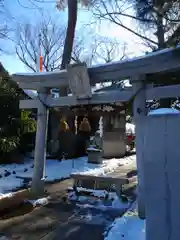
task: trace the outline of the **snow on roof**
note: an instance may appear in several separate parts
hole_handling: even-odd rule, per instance
[[[29,76],[41,76],[48,75],[52,75],[52,72],[55,76],[56,74],[59,75],[59,73],[63,73],[62,72],[66,73],[66,70],[57,70],[55,71],[51,72],[53,71],[47,72],[35,72],[21,73],[16,73],[12,75],[16,75]]]
[[[114,62],[106,63],[106,66],[115,64],[121,62],[121,63],[130,62],[134,62],[132,61],[148,58],[154,56],[160,55],[166,53],[170,52],[175,49],[179,49],[180,51],[180,45],[179,45],[175,48],[168,48],[156,51],[157,52],[151,52],[146,55],[144,55],[137,57],[133,58],[135,57],[128,59],[126,59]],[[93,66],[93,68],[103,67],[105,65],[103,64],[98,64],[100,65]]]
[[[37,95],[37,91],[29,90],[23,90],[27,96],[28,96],[33,99],[35,99],[36,98],[38,94]]]
[[[114,65],[120,63],[132,62],[137,60],[149,58],[151,57],[160,55],[166,53],[170,52],[169,53],[173,50],[178,49],[180,50],[180,45],[179,45],[175,48],[168,48],[154,52],[148,53],[147,55],[143,55],[138,57],[134,57],[129,59],[119,60],[121,61],[116,61],[104,64],[100,64],[93,66],[87,69],[95,69],[101,67]],[[51,72],[42,72],[24,73],[17,73],[12,75],[16,76],[14,75],[25,76],[40,76],[44,77],[46,75],[57,75],[58,77],[59,73],[63,74],[62,73],[66,74],[66,69],[64,70],[58,70]]]
[[[137,215],[133,208],[134,208],[135,204],[133,204],[131,208],[125,215],[120,218],[117,218],[112,224],[108,233],[106,231],[105,234],[107,234],[104,239],[107,240],[144,240],[146,239],[145,226],[145,221],[140,219]]]
[[[152,115],[150,116],[154,115],[152,116],[157,115],[173,115],[180,114],[180,111],[174,108],[161,108],[153,110],[148,113],[149,116]]]

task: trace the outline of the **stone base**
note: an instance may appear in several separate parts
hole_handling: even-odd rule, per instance
[[[115,131],[109,132],[105,132],[103,136],[103,157],[107,158],[120,157],[124,157],[126,153],[126,146],[123,132],[117,130],[115,133]]]
[[[87,150],[88,156],[88,163],[99,164],[103,163],[102,162],[102,156],[101,151],[95,150]]]

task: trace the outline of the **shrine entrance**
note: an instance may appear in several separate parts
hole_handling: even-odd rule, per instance
[[[71,106],[104,105],[118,103],[123,103],[133,100],[133,115],[136,126],[136,145],[137,159],[138,181],[138,197],[139,217],[147,217],[146,222],[147,232],[146,240],[152,240],[167,239],[169,235],[172,240],[180,239],[178,222],[180,221],[180,215],[177,214],[180,210],[179,204],[172,204],[168,197],[164,199],[167,208],[161,208],[161,197],[157,194],[158,198],[154,201],[156,194],[159,190],[151,179],[158,176],[155,170],[155,175],[145,174],[146,167],[144,163],[148,160],[154,162],[153,157],[154,151],[148,152],[150,157],[146,158],[146,151],[142,151],[142,144],[145,138],[146,138],[144,128],[152,127],[147,121],[147,101],[157,99],[174,97],[177,98],[180,94],[180,85],[178,85],[178,78],[180,70],[180,63],[179,47],[173,49],[168,49],[153,53],[140,58],[135,58],[130,60],[94,67],[87,69],[86,64],[74,65],[68,66],[67,70],[49,73],[17,74],[13,75],[13,80],[17,82],[22,89],[33,89],[38,91],[38,98],[33,100],[24,100],[20,101],[20,108],[27,109],[38,108],[37,128],[35,154],[35,166],[32,184],[32,190],[35,194],[42,193],[44,189],[44,166],[46,154],[47,123],[49,108]],[[119,81],[125,79],[129,79],[133,87],[128,90],[117,90],[99,94],[92,94],[91,90],[91,86],[97,83],[108,81]],[[179,184],[175,192],[174,184],[178,179],[177,175],[168,175],[171,170],[176,171],[177,162],[172,168],[164,168],[163,161],[159,161],[158,170],[163,172],[163,176],[172,176],[164,181],[162,177],[158,187],[164,189],[170,189],[169,196],[179,195]],[[49,89],[55,88],[68,87],[70,87],[73,96],[61,97],[56,99],[49,95]],[[158,81],[161,74],[167,74],[167,72],[171,73],[173,81],[175,81],[177,85],[163,86],[154,86]],[[147,190],[146,187],[150,188],[152,194],[147,202],[145,196]],[[154,223],[154,215],[163,216],[163,220]],[[166,158],[170,162],[172,147]],[[162,155],[157,156],[164,160],[163,151],[159,151]],[[121,127],[116,124],[114,119],[114,129]],[[147,216],[145,214],[145,209],[149,209]],[[166,224],[169,219],[173,225]],[[153,146],[152,140],[148,142]],[[178,72],[176,77],[174,72]],[[108,124],[112,121],[107,120]],[[164,124],[168,121],[163,120]],[[168,138],[168,134],[164,137]],[[152,132],[155,133],[155,128]]]

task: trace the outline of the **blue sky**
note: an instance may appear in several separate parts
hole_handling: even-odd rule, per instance
[[[46,12],[52,16],[58,21],[65,24],[67,20],[67,11],[58,11],[55,6],[56,6],[56,0],[43,0],[47,3],[38,4],[37,3],[35,7],[31,2],[36,3],[36,0],[5,0],[6,4],[6,9],[9,14],[9,22],[15,30],[17,23],[29,22],[27,23],[35,24],[41,16],[42,10]],[[139,42],[139,39],[134,37],[133,35],[123,29],[108,23],[104,22],[100,27],[98,24],[92,26],[93,32],[101,35],[110,37],[115,38],[119,41],[124,42],[122,41],[128,42],[128,49],[129,55],[139,55],[145,50]],[[12,54],[14,50],[14,45],[12,41],[7,41],[3,42],[1,41],[6,50],[10,52],[9,54],[1,54],[1,61],[10,73],[21,72],[25,72],[29,71],[19,60],[15,54]],[[79,12],[78,19],[78,25],[77,29],[82,28],[82,24],[87,24],[92,17],[91,13],[86,10]],[[129,25],[131,24],[129,21]]]

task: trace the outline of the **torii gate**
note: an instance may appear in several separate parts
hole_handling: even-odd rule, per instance
[[[85,64],[75,65],[71,65],[65,70],[54,72],[43,73],[15,74],[11,78],[19,84],[20,88],[25,89],[38,90],[38,99],[30,100],[20,100],[20,108],[27,109],[37,108],[38,110],[35,155],[35,165],[32,183],[32,192],[40,194],[43,190],[44,174],[44,170],[46,154],[46,145],[48,112],[48,108],[66,106],[70,106],[94,104],[103,104],[119,102],[126,102],[134,96],[134,101],[133,105],[134,117],[136,125],[136,144],[137,158],[138,180],[138,197],[139,215],[144,218],[145,212],[144,192],[145,184],[143,170],[143,162],[144,158],[141,153],[142,137],[142,133],[140,125],[147,114],[146,109],[146,101],[148,100],[180,96],[180,85],[157,87],[146,85],[145,81],[149,75],[159,74],[180,69],[180,54],[179,54],[180,47],[173,49],[166,49],[141,57],[93,67],[87,69]],[[91,94],[91,85],[108,81],[119,81],[125,79],[129,79],[132,84],[132,89],[123,91],[118,90],[100,94]],[[55,98],[48,94],[50,89],[55,88],[68,87],[69,84],[74,96]]]

